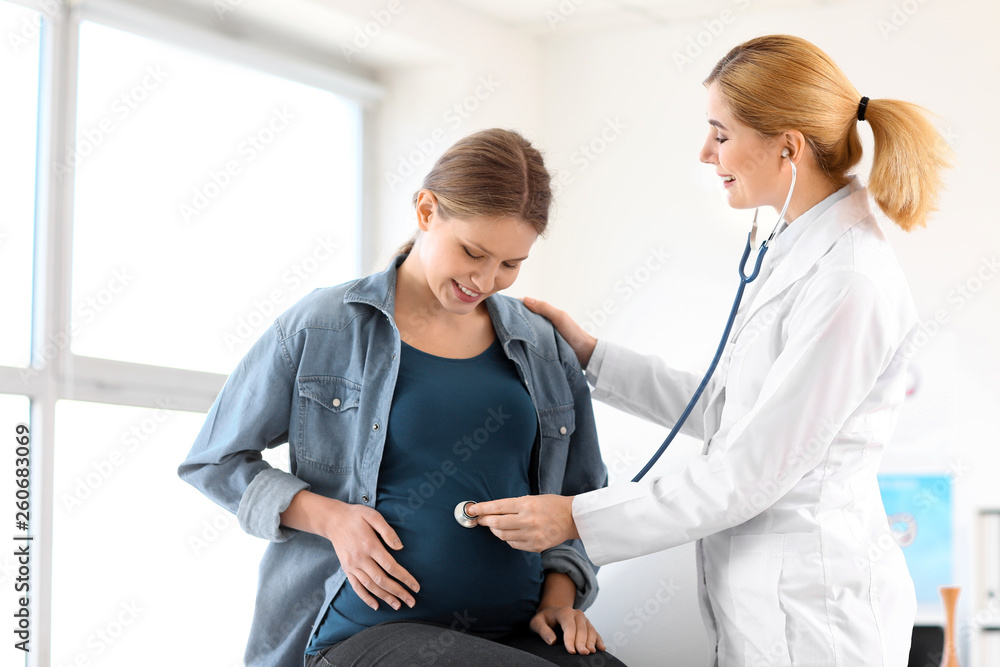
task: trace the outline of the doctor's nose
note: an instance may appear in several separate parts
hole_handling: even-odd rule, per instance
[[[699,159],[702,163],[711,164],[717,164],[718,160],[713,139],[708,139],[699,152]]]

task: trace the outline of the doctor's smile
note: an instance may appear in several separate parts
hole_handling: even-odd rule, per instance
[[[717,175],[728,207],[741,210],[742,249],[715,233],[739,271],[725,270],[734,294],[711,361],[695,373],[686,369],[685,352],[671,343],[700,324],[692,313],[658,307],[692,295],[652,294],[646,329],[653,355],[594,336],[565,312],[540,299],[507,297],[536,242],[547,234],[556,183],[541,152],[519,131],[497,128],[475,131],[442,151],[411,196],[414,233],[376,273],[311,292],[279,316],[228,376],[178,475],[237,516],[242,529],[266,541],[245,660],[252,667],[413,667],[414,654],[445,667],[622,667],[619,638],[607,644],[587,612],[598,597],[598,567],[689,544],[708,649],[703,661],[713,667],[900,667],[907,662],[917,609],[914,583],[886,516],[876,475],[906,398],[910,343],[920,330],[917,306],[884,226],[923,228],[934,211],[952,152],[920,106],[861,93],[825,51],[798,36],[756,36],[733,47],[705,73],[703,133],[686,153],[692,168]],[[629,482],[608,485],[593,400],[668,430]],[[625,282],[635,291],[661,267],[678,268],[671,253],[656,250]],[[661,583],[639,617],[643,623],[676,597],[672,578],[638,580]],[[622,249],[635,236],[601,218],[600,252]],[[858,173],[864,151],[859,128],[874,135],[870,178]],[[631,194],[595,186],[591,194],[610,210]],[[656,465],[681,433],[698,446]],[[287,466],[273,466],[263,453],[287,442]],[[598,327],[620,303],[607,299]],[[575,232],[570,218],[559,221],[561,235]]]

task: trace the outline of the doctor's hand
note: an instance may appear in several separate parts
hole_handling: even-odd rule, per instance
[[[564,338],[574,351],[582,367],[586,368],[597,344],[597,339],[588,333],[564,311],[558,309],[544,301],[525,296],[522,301],[528,309],[550,320],[560,334]]]
[[[514,548],[524,551],[540,552],[571,539],[578,539],[579,535],[572,514],[572,497],[547,494],[482,502],[471,505],[466,509],[467,515],[478,517],[479,525],[489,527],[493,534]]]
[[[415,578],[392,557],[385,545],[399,551],[403,546],[396,533],[378,511],[366,506],[347,503],[305,490],[296,493],[287,509],[280,514],[282,525],[316,534],[326,538],[331,542],[349,582],[361,600],[374,609],[378,609],[378,598],[397,610],[404,604],[413,607],[416,601],[410,591],[419,592],[419,585]]]

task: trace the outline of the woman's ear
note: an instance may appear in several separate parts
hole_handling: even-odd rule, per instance
[[[418,193],[415,207],[418,219],[418,226],[421,231],[427,231],[430,224],[430,220],[432,216],[438,213],[437,201],[433,193],[426,189],[421,189]]]
[[[781,153],[782,157],[787,157],[794,163],[799,164],[809,146],[804,136],[800,131],[792,130],[782,133],[782,149]]]

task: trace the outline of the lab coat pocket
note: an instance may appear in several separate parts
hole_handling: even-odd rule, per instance
[[[362,386],[345,378],[334,376],[305,376],[298,379],[299,407],[299,436],[296,443],[296,456],[300,463],[334,474],[344,474],[353,470],[353,460],[342,444],[352,439],[351,432],[356,431]]]
[[[790,665],[784,629],[783,613],[779,593],[783,561],[783,535],[779,534],[734,535],[730,542],[729,586],[734,606],[737,635],[728,637],[728,651],[735,659],[733,664],[752,666]]]

